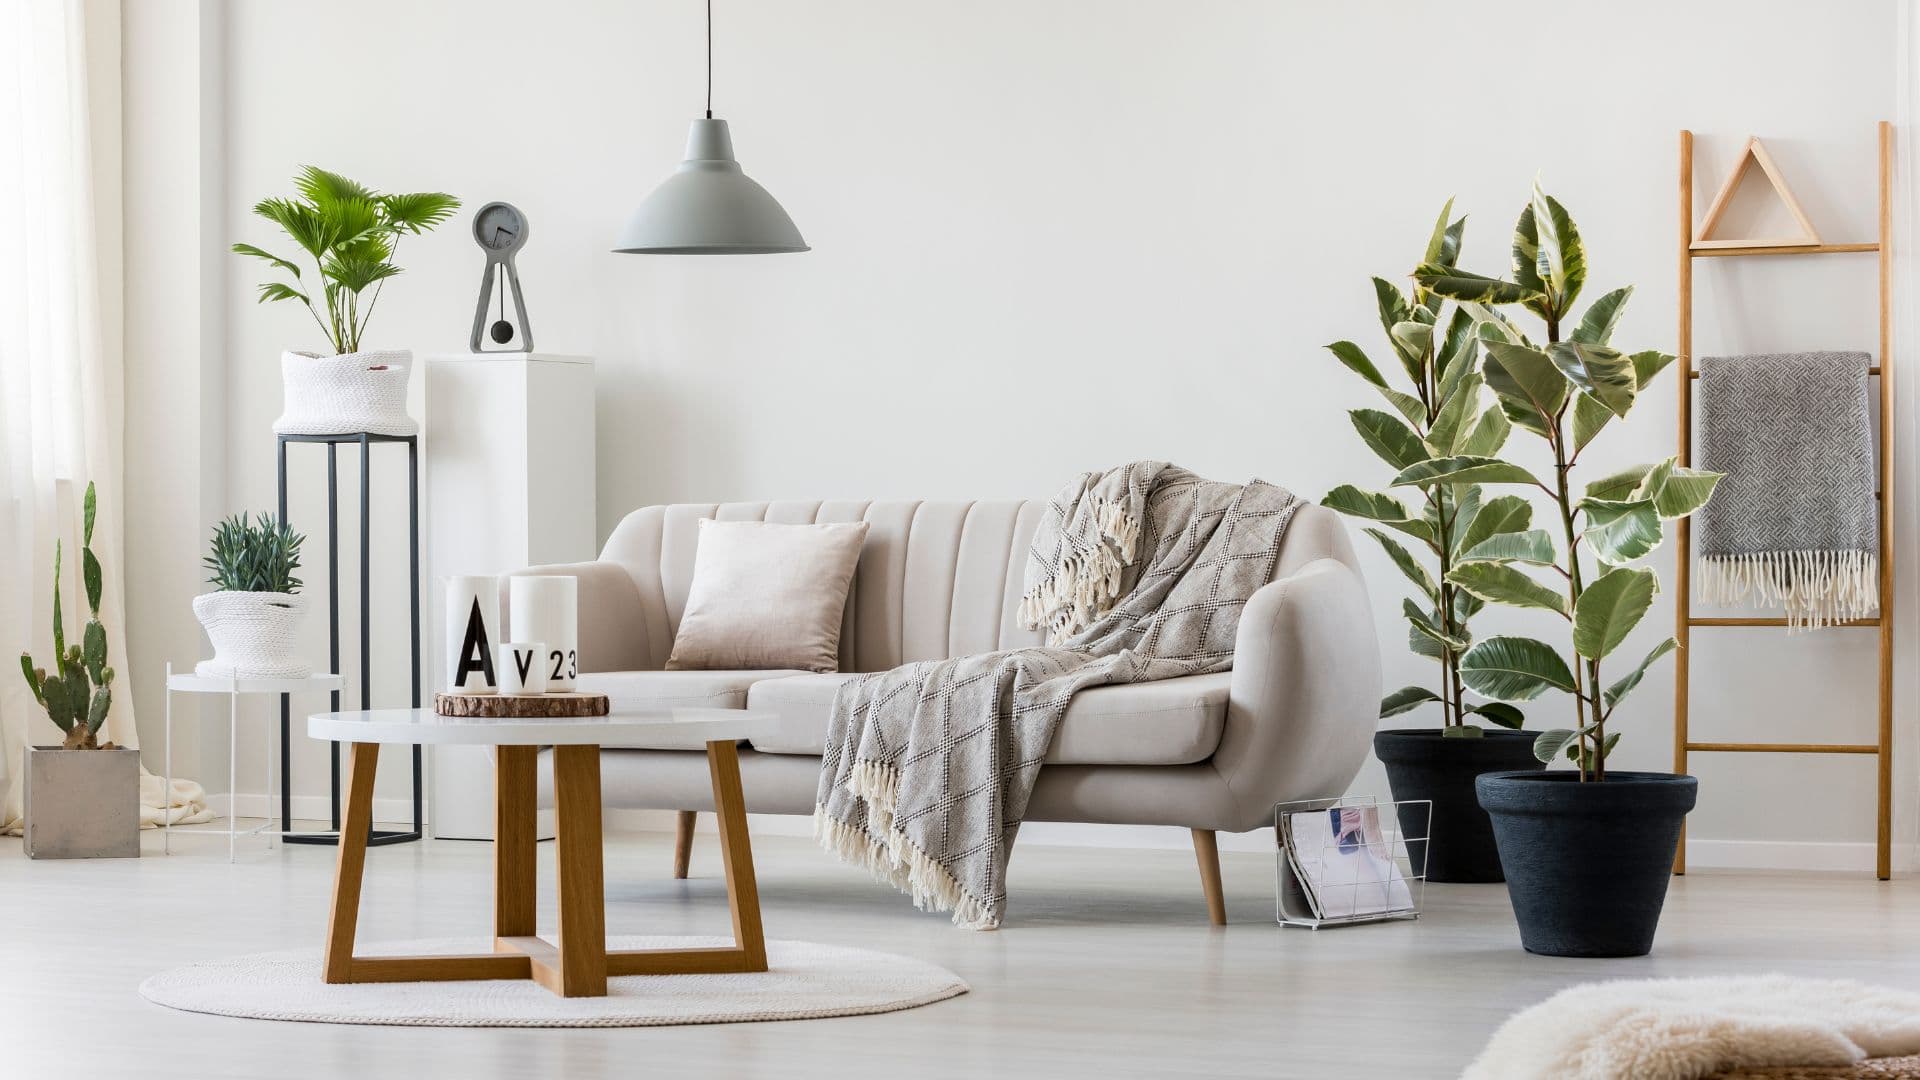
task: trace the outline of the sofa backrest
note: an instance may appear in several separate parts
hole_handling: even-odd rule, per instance
[[[843,621],[840,649],[842,671],[878,671],[915,661],[1040,644],[1044,635],[1018,627],[1016,612],[1022,590],[1028,546],[1045,505],[1045,500],[953,501],[789,501],[651,506],[629,513],[609,538],[600,559],[622,564],[634,578],[653,623],[648,628],[651,667],[664,666],[688,598],[700,519],[794,523],[865,521],[871,523]],[[1353,560],[1334,515],[1317,506],[1302,507],[1290,529],[1276,576],[1324,554]],[[1330,526],[1341,550],[1327,550]]]

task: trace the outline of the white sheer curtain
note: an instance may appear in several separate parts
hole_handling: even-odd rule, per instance
[[[101,617],[108,634],[109,663],[120,673],[103,736],[121,745],[137,746],[131,694],[126,684],[121,435],[123,413],[121,344],[103,332],[103,285],[118,290],[117,276],[102,283],[96,196],[95,147],[120,135],[96,123],[89,106],[89,21],[117,37],[117,7],[85,0],[5,0],[0,3],[0,204],[8,220],[0,236],[0,659],[0,793],[0,831],[18,831],[21,808],[20,780],[24,745],[57,743],[61,735],[32,697],[16,663],[20,653],[30,651],[41,666],[51,667],[52,566],[56,537],[66,546],[61,588],[69,641],[86,622],[85,594],[79,586],[80,502],[87,483],[97,485],[98,511],[93,547],[104,571]],[[151,823],[160,817],[161,782],[144,778],[142,815]],[[175,818],[205,812],[200,806],[175,808]]]

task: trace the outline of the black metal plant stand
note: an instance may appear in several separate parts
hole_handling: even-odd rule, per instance
[[[360,447],[359,555],[360,621],[360,708],[371,708],[370,451],[373,443],[404,443],[407,448],[409,476],[409,582],[412,707],[419,708],[422,702],[418,437],[364,433],[321,434],[283,434],[278,437],[278,518],[283,525],[288,521],[288,443],[319,443],[327,447],[329,640],[330,671],[341,670],[337,447],[343,443]],[[281,810],[283,838],[288,843],[337,845],[341,826],[341,759],[338,743],[331,743],[331,833],[291,833],[291,695],[281,695]],[[422,747],[412,746],[412,830],[368,830],[370,846],[418,841],[423,835]],[[332,710],[341,710],[341,691],[331,692]]]

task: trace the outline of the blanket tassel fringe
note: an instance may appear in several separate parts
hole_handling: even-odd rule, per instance
[[[1051,632],[1048,643],[1056,645],[1088,626],[1106,609],[1107,602],[1119,596],[1124,571],[1135,559],[1142,529],[1140,521],[1128,513],[1124,503],[1097,500],[1093,515],[1102,540],[1093,551],[1071,553],[1062,560],[1055,574],[1024,598],[1017,613],[1023,625],[1035,628],[1045,624]]]
[[[856,763],[847,781],[846,789],[866,801],[871,822],[885,839],[832,817],[823,806],[816,804],[813,834],[824,849],[846,863],[864,867],[877,879],[911,895],[916,908],[925,911],[951,911],[954,924],[966,929],[987,930],[998,928],[985,905],[965,891],[954,876],[913,844],[903,831],[892,827],[899,782],[898,771],[879,762],[864,761]]]
[[[1879,559],[1875,553],[1863,551],[1805,550],[1702,557],[1696,570],[1701,602],[1729,607],[1750,600],[1754,606],[1785,608],[1789,632],[1807,631],[1866,617],[1879,608]]]

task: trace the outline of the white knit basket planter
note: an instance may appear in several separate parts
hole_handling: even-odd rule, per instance
[[[299,351],[282,353],[284,413],[274,424],[275,433],[312,435],[366,432],[381,435],[405,436],[417,434],[418,424],[405,410],[413,354],[408,350],[388,350],[329,356]]]
[[[196,664],[195,674],[239,678],[304,678],[312,674],[312,667],[297,656],[298,633],[308,607],[306,598],[295,593],[219,591],[195,596],[192,607],[214,647],[214,658]]]

